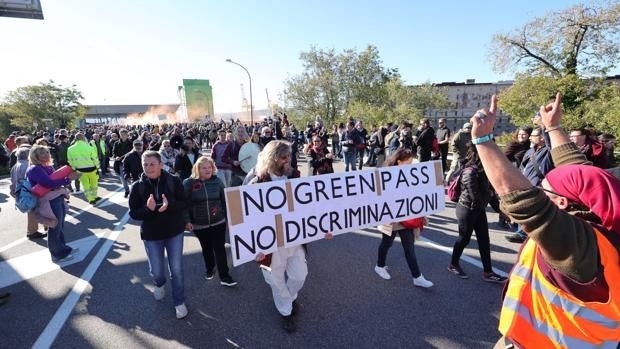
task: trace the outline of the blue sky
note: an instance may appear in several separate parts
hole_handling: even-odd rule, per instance
[[[79,0],[42,0],[45,21],[17,19],[0,17],[0,31],[2,38],[0,61],[0,96],[17,87],[51,79],[66,85],[76,84],[83,93],[87,104],[121,104],[178,103],[176,88],[184,78],[204,78],[212,81],[215,113],[241,110],[240,83],[244,84],[249,97],[247,77],[242,69],[224,61],[227,57],[246,66],[252,75],[255,109],[265,108],[267,104],[265,93],[266,87],[272,100],[279,100],[285,78],[302,72],[298,54],[312,46],[326,49],[365,48],[369,43],[378,47],[384,66],[398,68],[407,83],[459,81],[474,77],[479,83],[512,79],[512,74],[499,75],[492,71],[488,59],[488,47],[493,34],[508,31],[535,17],[544,15],[548,11],[564,8],[578,2],[565,0],[525,1],[333,1],[249,1]]]

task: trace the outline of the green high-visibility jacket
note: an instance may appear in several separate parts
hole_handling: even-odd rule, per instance
[[[105,157],[106,153],[106,145],[104,140],[102,139],[101,138],[98,142],[103,156]],[[96,146],[97,141],[95,141],[94,139],[90,141],[90,145],[96,149],[94,150],[97,150]]]
[[[80,140],[76,140],[75,143],[68,148],[67,155],[68,161],[71,167],[75,170],[96,167],[94,168],[99,168],[99,161],[95,147],[89,145],[86,141]]]

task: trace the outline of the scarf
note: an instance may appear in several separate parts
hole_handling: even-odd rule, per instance
[[[620,234],[620,181],[607,172],[595,166],[579,165],[565,165],[554,169],[547,174],[546,178],[555,192],[577,203],[585,206],[601,219],[602,226],[614,233]]]

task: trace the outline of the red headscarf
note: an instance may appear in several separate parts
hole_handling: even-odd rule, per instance
[[[620,181],[609,173],[595,166],[579,165],[565,165],[556,168],[547,174],[546,178],[555,192],[575,202],[583,205],[587,207],[600,218],[604,227],[613,232],[620,234]]]

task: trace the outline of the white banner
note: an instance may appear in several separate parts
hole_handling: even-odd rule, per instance
[[[253,260],[258,253],[268,254],[282,247],[289,247],[321,239],[329,231],[335,235],[382,224],[401,221],[417,217],[425,216],[444,210],[445,202],[441,161],[422,163],[308,177],[268,182],[238,187],[226,188],[227,210],[232,258],[234,266]]]

